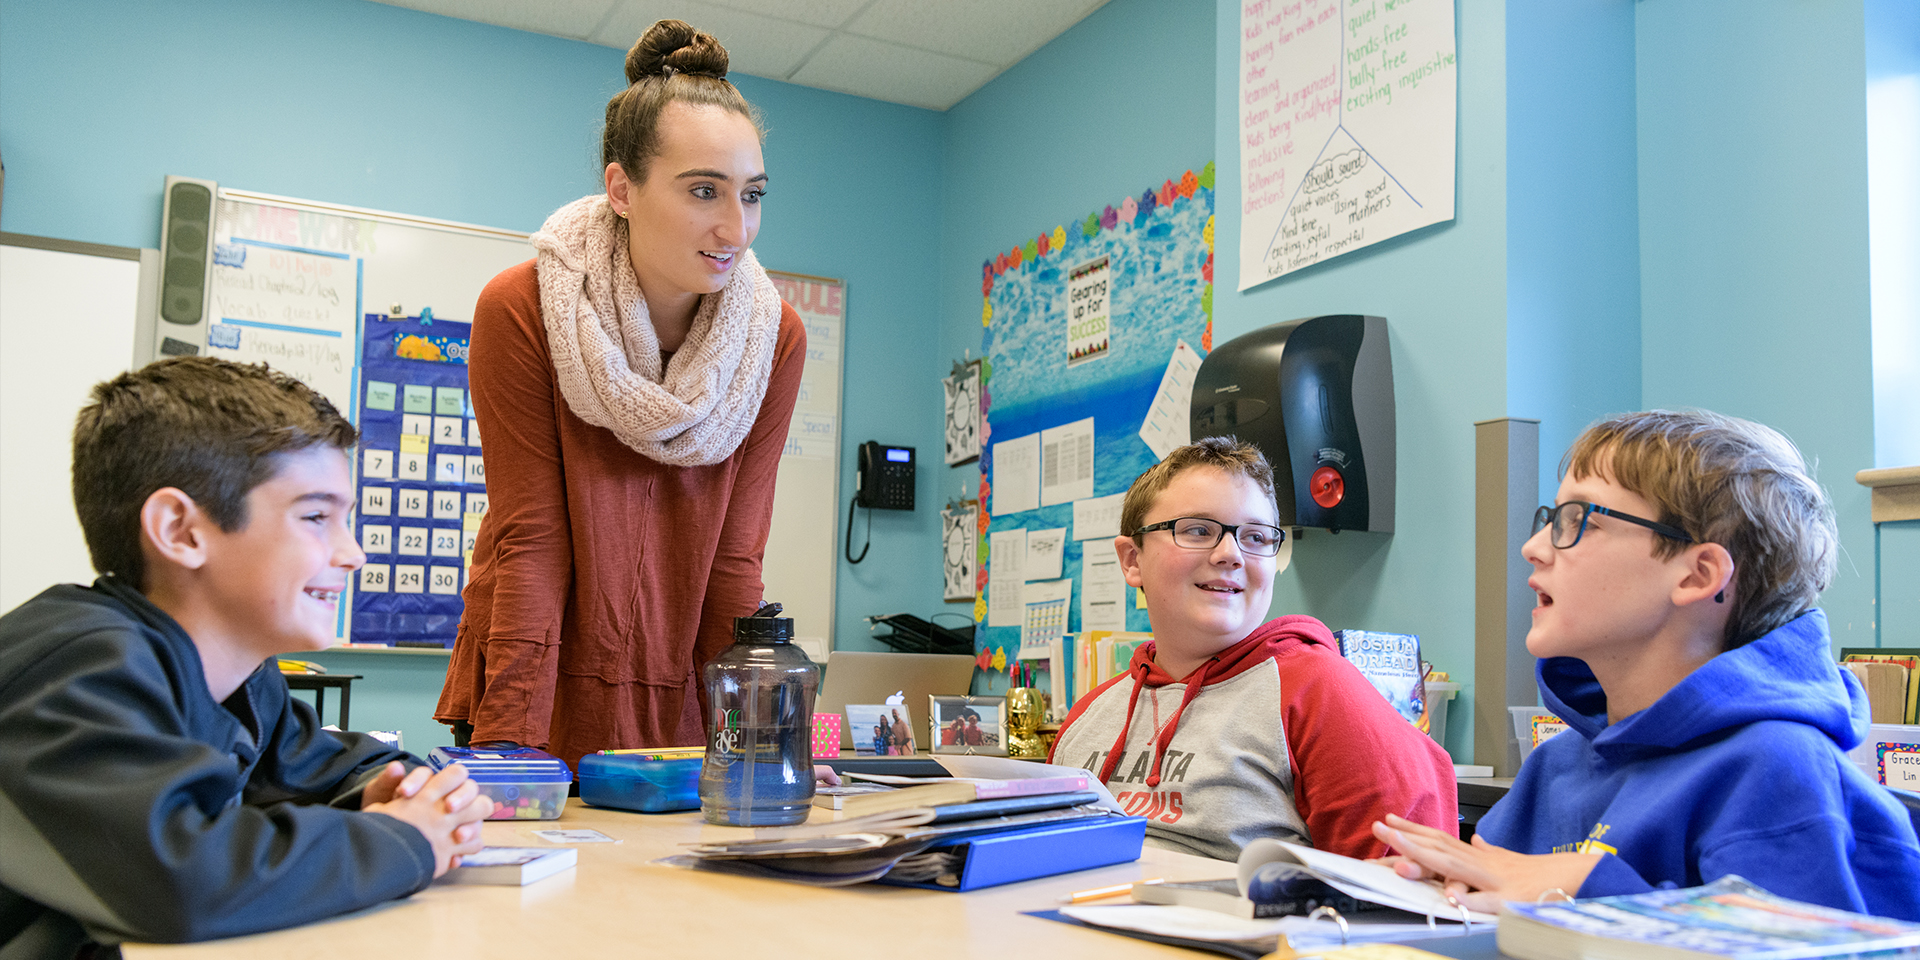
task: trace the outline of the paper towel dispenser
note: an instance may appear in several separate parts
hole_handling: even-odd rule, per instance
[[[1190,408],[1192,438],[1229,434],[1260,448],[1272,464],[1281,525],[1390,533],[1393,528],[1396,432],[1392,369],[1385,319],[1376,316],[1330,315],[1278,323],[1255,330],[1214,348],[1196,374]]]

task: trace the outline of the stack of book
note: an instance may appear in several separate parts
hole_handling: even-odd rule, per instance
[[[669,860],[680,865],[823,885],[842,885],[873,881],[960,891],[1137,859],[1144,839],[1145,820],[1124,816],[1110,794],[1087,771],[996,758],[954,757],[940,760],[955,773],[990,772],[996,775],[929,779],[874,777],[862,785],[817,790],[816,805],[837,810],[836,819],[787,828],[757,830],[751,837],[692,845],[687,855]]]

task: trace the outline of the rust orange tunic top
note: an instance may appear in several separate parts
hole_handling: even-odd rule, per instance
[[[704,740],[701,669],[732,642],[732,618],[751,614],[762,600],[762,567],[778,467],[806,356],[804,327],[790,304],[783,306],[770,383],[758,417],[739,449],[718,464],[683,468],[648,459],[572,413],[559,389],[540,309],[536,266],[530,261],[506,270],[487,285],[476,307],[471,339],[470,388],[487,460],[489,509],[478,534],[462,620],[435,719],[471,722],[474,741],[506,740],[549,750],[575,766],[581,754],[607,748],[701,744]]]

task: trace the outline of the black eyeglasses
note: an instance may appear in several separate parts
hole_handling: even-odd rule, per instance
[[[1557,549],[1568,549],[1577,544],[1583,535],[1590,514],[1600,514],[1645,527],[1660,535],[1688,543],[1694,542],[1694,538],[1679,528],[1638,517],[1590,503],[1572,501],[1551,506],[1542,506],[1536,511],[1532,529],[1535,534],[1551,525],[1550,544]]]
[[[1276,556],[1285,538],[1285,531],[1278,527],[1259,523],[1225,524],[1206,518],[1183,517],[1144,526],[1135,531],[1134,536],[1139,537],[1157,530],[1170,530],[1175,545],[1185,549],[1208,550],[1215,548],[1228,533],[1234,534],[1239,549],[1245,554],[1266,557]]]

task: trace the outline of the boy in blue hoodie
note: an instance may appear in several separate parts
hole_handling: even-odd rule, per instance
[[[1785,897],[1873,914],[1920,920],[1920,845],[1904,808],[1850,762],[1844,751],[1861,742],[1869,714],[1859,683],[1834,663],[1824,614],[1811,606],[1834,572],[1838,536],[1827,499],[1786,437],[1759,424],[1704,412],[1653,411],[1620,416],[1587,429],[1567,454],[1556,506],[1541,507],[1523,554],[1532,565],[1537,604],[1527,639],[1545,702],[1571,729],[1534,749],[1508,795],[1481,819],[1472,844],[1390,815],[1374,832],[1401,853],[1395,868],[1406,877],[1445,879],[1448,892],[1478,910],[1561,892],[1583,898],[1703,884],[1733,873]]]

